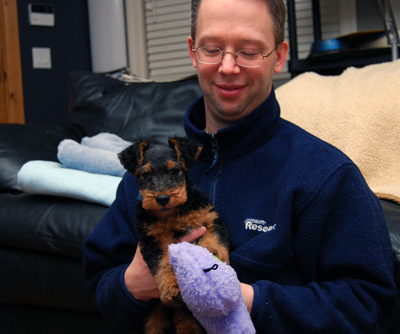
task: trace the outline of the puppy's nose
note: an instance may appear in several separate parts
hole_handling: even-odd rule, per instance
[[[162,194],[164,195],[160,195],[156,197],[156,199],[157,203],[158,203],[162,206],[164,206],[168,204],[170,200],[170,196],[166,194]]]

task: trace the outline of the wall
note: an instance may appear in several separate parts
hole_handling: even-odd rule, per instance
[[[128,42],[130,53],[130,67],[137,75],[155,80],[172,80],[196,73],[190,61],[187,49],[187,38],[190,33],[190,0],[126,0],[127,9]],[[312,18],[312,0],[295,0],[296,8],[297,23],[300,27],[297,32],[298,36],[298,42],[299,58],[306,58],[309,54],[313,37]],[[323,38],[332,38],[339,35],[340,27],[337,0],[320,0],[322,23]],[[291,77],[286,64],[280,74],[274,74],[274,84],[277,86],[287,81]],[[135,34],[133,29],[129,27],[135,27]],[[286,40],[288,35],[286,28]]]
[[[67,75],[70,71],[85,70],[91,70],[91,60],[87,4],[87,0],[18,0],[18,13],[21,50],[21,57],[23,76],[23,83],[26,123],[42,123],[62,125],[68,125],[67,104]],[[30,26],[28,15],[28,3],[53,5],[55,16],[55,27]],[[42,47],[51,48],[52,69],[34,69],[32,62],[32,47]]]
[[[384,28],[383,21],[381,14],[380,8],[376,0],[357,0],[357,20],[358,30],[361,31],[375,30],[375,29],[379,30]],[[400,28],[400,0],[391,0],[391,3],[395,18],[398,30]]]

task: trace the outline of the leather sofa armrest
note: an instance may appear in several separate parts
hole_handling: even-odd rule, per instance
[[[381,200],[381,203],[389,232],[393,250],[394,257],[395,273],[395,280],[397,285],[399,298],[400,298],[400,205],[394,202],[385,200]]]
[[[69,138],[79,140],[78,136],[69,128],[52,125],[32,125],[10,124],[0,124],[0,192],[12,192],[20,190],[17,184],[17,174],[24,163],[31,160],[38,160],[57,161],[57,148],[59,143],[64,139]]]

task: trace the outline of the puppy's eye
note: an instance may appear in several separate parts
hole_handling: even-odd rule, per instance
[[[147,179],[151,177],[151,173],[149,172],[145,172],[141,174],[141,176],[143,179]]]
[[[181,170],[179,169],[173,168],[175,169],[171,169],[169,172],[170,175],[173,176],[179,176],[181,174]]]

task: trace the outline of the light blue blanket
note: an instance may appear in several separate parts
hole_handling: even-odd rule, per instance
[[[81,144],[89,147],[102,149],[118,153],[125,149],[127,146],[131,145],[131,142],[123,140],[123,139],[116,135],[111,133],[100,133],[92,137],[82,137]]]
[[[122,178],[116,176],[96,174],[86,172],[67,168],[59,163],[56,162],[36,160],[25,163],[20,170],[18,174],[18,184],[21,189],[27,193],[32,194],[36,194],[66,197],[97,203],[106,206],[110,206],[115,199],[117,188]]]
[[[118,176],[122,176],[126,171],[121,164],[117,156],[117,154],[130,145],[130,143],[113,134],[107,133],[102,133],[92,137],[84,137],[80,143],[70,139],[66,139],[61,142],[58,147],[58,152],[57,156],[59,161],[65,166],[72,169],[80,170],[92,173],[111,175]]]

